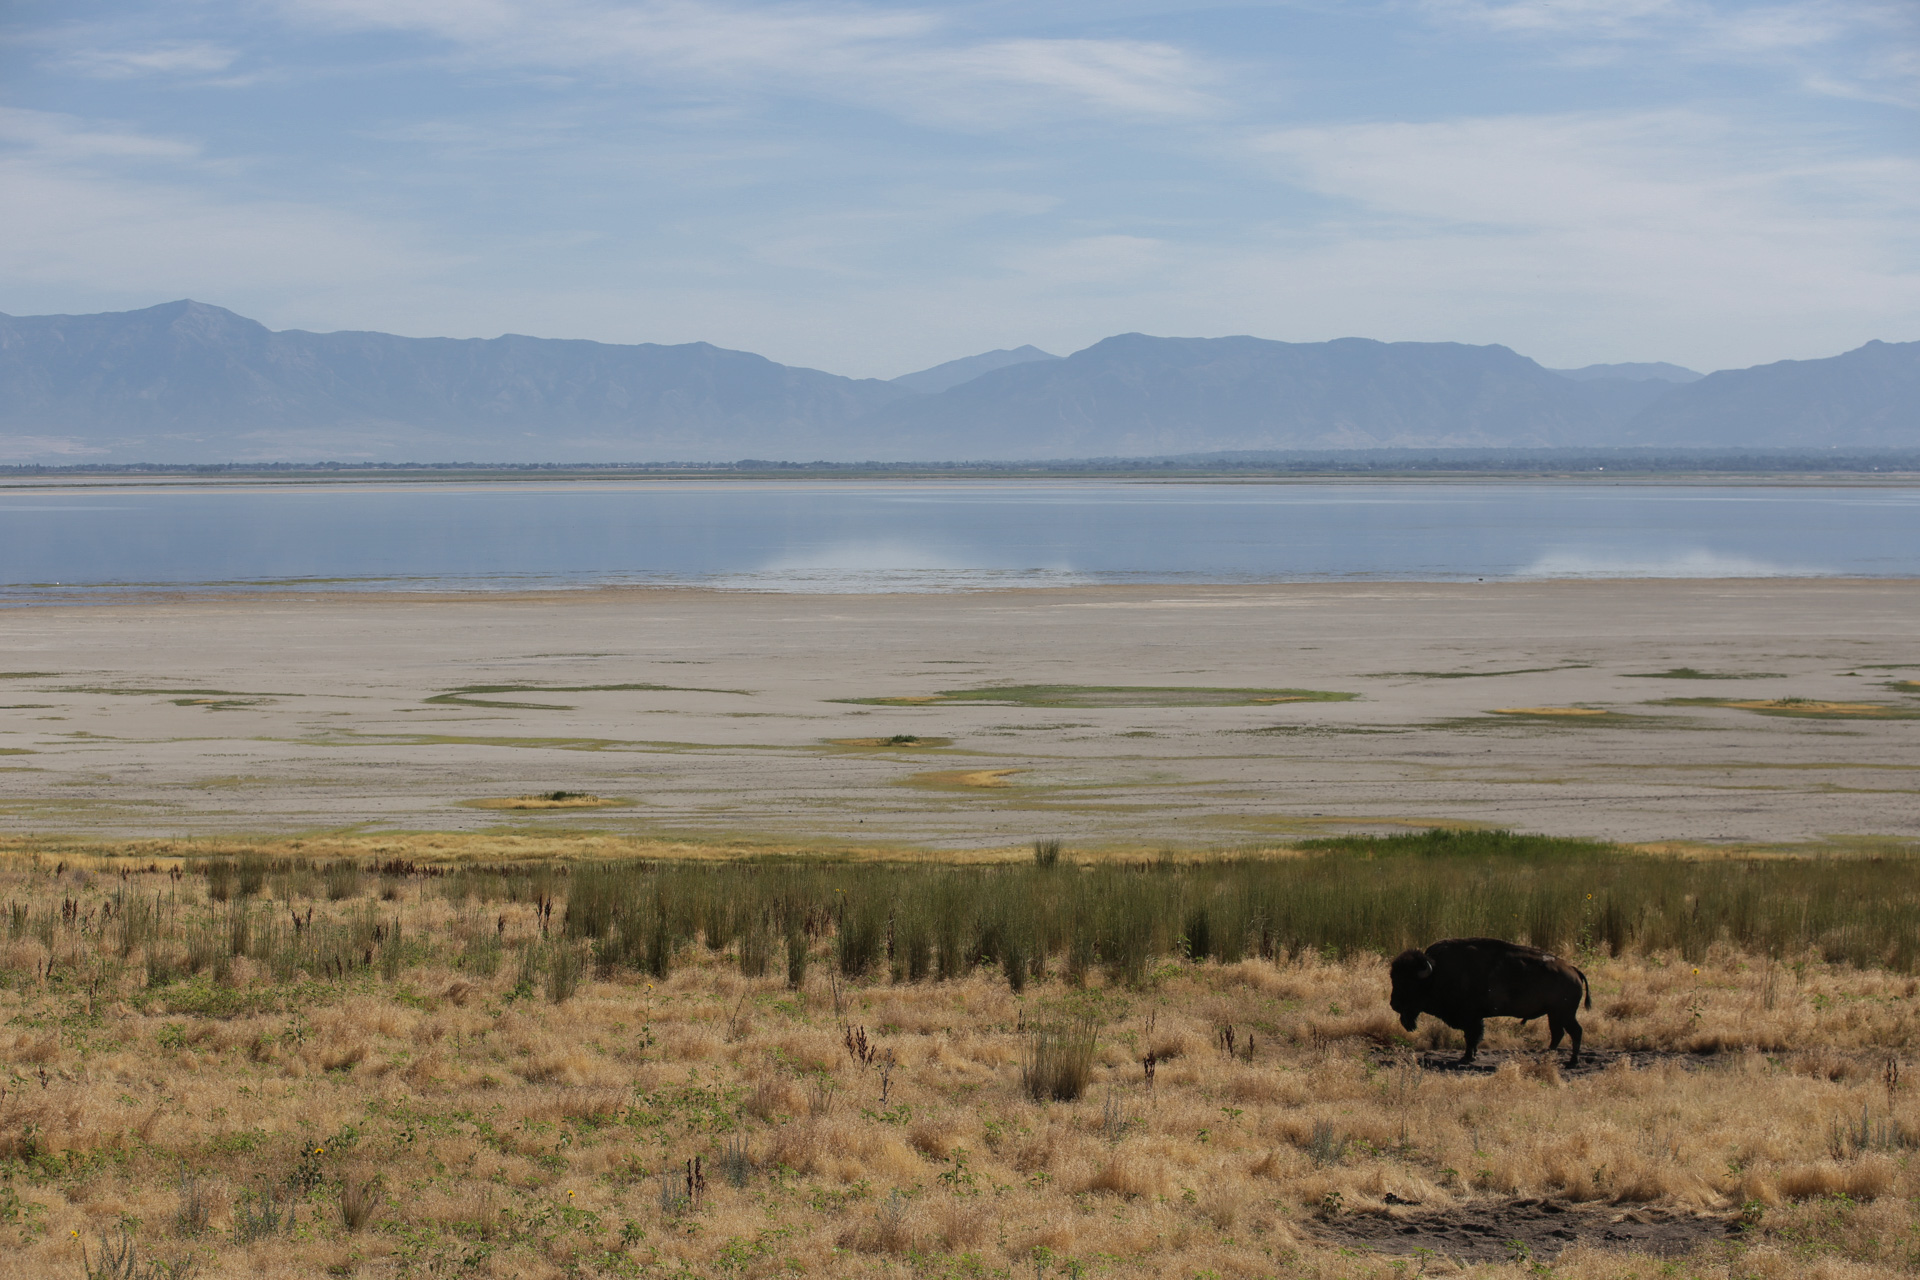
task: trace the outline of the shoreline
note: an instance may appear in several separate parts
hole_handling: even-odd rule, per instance
[[[1036,587],[918,594],[817,594],[639,587],[485,593],[368,592],[178,593],[0,609],[0,835],[223,837],[332,830],[593,834],[695,840],[733,831],[776,841],[898,844],[937,850],[1020,846],[1033,839],[1194,849],[1423,826],[1481,825],[1607,840],[1814,845],[1870,832],[1901,840],[1920,835],[1920,598],[1913,579],[1766,578]],[[588,792],[619,807],[504,812],[475,803],[553,791]]]
[[[401,604],[448,603],[578,603],[675,596],[703,599],[742,598],[872,600],[1002,596],[1019,599],[1046,594],[1147,593],[1188,592],[1207,593],[1455,588],[1626,587],[1692,586],[1706,588],[1777,583],[1877,586],[1920,585],[1920,575],[1782,574],[1743,576],[1540,576],[1492,578],[1336,578],[1235,582],[1101,582],[864,591],[813,590],[675,583],[614,583],[567,586],[328,589],[281,585],[246,588],[223,583],[207,586],[75,587],[69,596],[50,599],[24,599],[3,594],[11,588],[0,587],[0,610],[127,605],[249,602],[339,604],[379,601]]]

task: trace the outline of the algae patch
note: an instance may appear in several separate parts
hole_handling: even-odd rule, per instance
[[[1512,716],[1535,717],[1603,717],[1613,714],[1605,709],[1571,706],[1541,706],[1533,707],[1493,708],[1491,714]]]
[[[1460,670],[1456,671],[1402,671],[1376,673],[1384,677],[1403,677],[1429,679],[1451,679],[1486,678],[1527,674],[1547,673],[1568,670],[1585,669],[1591,664],[1578,663],[1559,666],[1483,671]]]
[[[927,695],[833,699],[837,702],[878,706],[977,705],[1091,709],[1275,705],[1288,703],[1349,701],[1359,696],[1355,693],[1288,688],[1236,688],[1164,686],[1108,686],[1045,684],[1001,686],[941,691]]]
[[[1625,673],[1628,677],[1637,678],[1698,680],[1721,680],[1783,678],[1780,673],[1762,672],[1739,673],[1735,672],[1708,672],[1689,667],[1677,667],[1659,672],[1645,672]]]
[[[473,695],[570,693],[579,692],[679,692],[712,693],[751,696],[747,690],[684,687],[642,682],[561,686],[518,683],[464,686],[424,699],[427,704],[490,708],[571,710],[576,709],[569,704],[496,700],[478,697]]]

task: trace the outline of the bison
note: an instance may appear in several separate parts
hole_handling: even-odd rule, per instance
[[[1464,1064],[1474,1061],[1488,1017],[1516,1017],[1525,1022],[1546,1015],[1551,1035],[1549,1050],[1557,1049],[1564,1034],[1571,1037],[1570,1067],[1579,1061],[1583,1034],[1577,1016],[1584,993],[1586,1007],[1591,1010],[1591,995],[1584,972],[1558,957],[1533,947],[1488,938],[1444,939],[1423,950],[1410,948],[1391,961],[1391,1006],[1408,1032],[1414,1031],[1420,1014],[1430,1014],[1465,1034]]]

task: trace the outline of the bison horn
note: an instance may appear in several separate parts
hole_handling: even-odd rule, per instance
[[[1434,966],[1431,959],[1422,954],[1420,960],[1420,966],[1417,976],[1422,979],[1429,977],[1434,971]]]

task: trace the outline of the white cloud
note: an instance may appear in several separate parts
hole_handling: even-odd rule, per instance
[[[61,59],[64,66],[80,74],[99,79],[122,79],[151,75],[202,76],[223,72],[237,60],[239,53],[233,48],[206,41],[168,41],[139,47],[79,49]]]
[[[1804,91],[1920,108],[1920,9],[1908,0],[1796,0],[1792,3],[1752,5],[1722,0],[1425,0],[1426,9],[1444,19],[1508,36],[1537,39],[1560,57],[1578,61],[1596,56],[1643,57],[1651,50],[1682,63],[1739,65],[1775,69],[1796,77]]]
[[[391,231],[350,214],[291,201],[225,197],[209,179],[223,168],[204,161],[195,145],[118,128],[103,128],[57,113],[0,109],[0,187],[6,194],[5,235],[0,237],[0,275],[12,288],[61,286],[92,295],[257,296],[261,291],[348,287],[355,283],[413,278],[446,259],[401,245]]]
[[[107,158],[178,161],[196,158],[200,149],[192,143],[114,128],[102,129],[65,114],[14,108],[0,108],[0,147],[68,160]]]
[[[309,21],[343,28],[417,32],[448,42],[469,59],[495,66],[664,78],[694,89],[809,96],[869,106],[915,118],[955,124],[1011,123],[1044,113],[1191,118],[1217,108],[1207,89],[1210,74],[1191,54],[1166,43],[1125,39],[970,39],[956,34],[945,19],[931,12],[882,10],[843,4],[802,3],[748,7],[701,0],[390,0],[282,0],[288,12]]]

